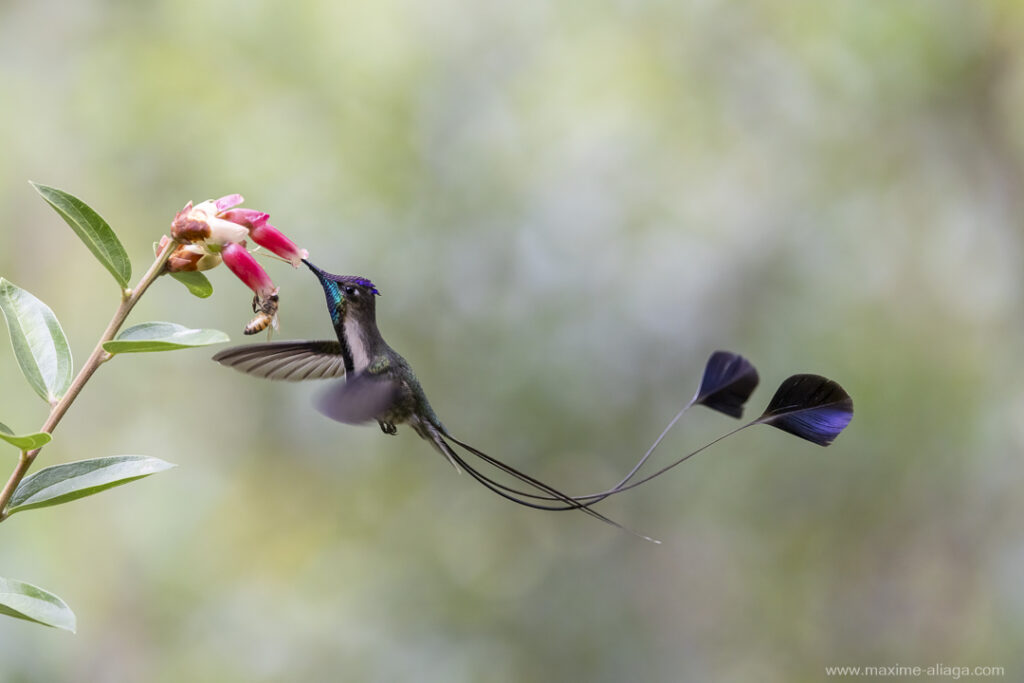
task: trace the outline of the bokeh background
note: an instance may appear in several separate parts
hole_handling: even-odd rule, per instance
[[[0,678],[4,681],[823,681],[826,665],[1004,666],[1007,681],[1024,677],[1024,483],[1021,374],[1024,144],[1024,7],[1014,2],[568,2],[167,0],[154,2],[7,0],[0,9],[0,274],[44,299],[61,319],[79,361],[87,356],[118,302],[112,280],[25,181],[53,184],[84,198],[118,231],[140,274],[183,203],[240,191],[331,271],[367,275],[379,285],[379,326],[417,370],[437,410],[453,433],[564,489],[583,493],[617,480],[696,388],[705,358],[717,347],[745,353],[762,372],[749,412],[760,411],[784,376],[813,371],[838,379],[856,400],[855,421],[828,450],[765,427],[745,431],[654,483],[603,505],[606,514],[665,541],[657,548],[582,516],[521,510],[459,475],[406,428],[396,437],[325,421],[309,406],[316,386],[262,383],[210,363],[210,349],[121,357],[94,376],[38,464],[136,452],[178,463],[178,469],[73,504],[17,515],[0,527],[0,575],[40,584],[65,598],[78,615],[78,635],[0,619]],[[129,322],[164,320],[225,330],[241,342],[251,294],[223,268],[211,272],[215,296],[199,301],[171,280],[157,282]],[[267,262],[282,292],[281,339],[331,336],[319,286],[308,273]],[[0,419],[22,432],[42,424],[46,407],[31,396],[4,341],[0,361]],[[664,443],[661,463],[733,427],[729,418],[696,408]]]

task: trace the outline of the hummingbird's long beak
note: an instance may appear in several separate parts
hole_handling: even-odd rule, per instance
[[[317,277],[323,280],[327,274],[309,261],[309,260],[304,258],[302,261]]]

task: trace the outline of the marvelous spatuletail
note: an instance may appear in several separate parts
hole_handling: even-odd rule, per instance
[[[768,424],[822,446],[828,446],[853,418],[852,400],[839,384],[818,375],[793,375],[783,382],[762,415],[648,475],[635,477],[670,430],[691,406],[702,405],[732,417],[741,418],[745,403],[759,382],[755,368],[741,355],[716,350],[707,363],[699,389],[634,466],[616,485],[604,491],[583,495],[569,495],[477,449],[453,436],[438,419],[408,362],[385,342],[376,324],[375,303],[378,290],[367,278],[330,274],[303,259],[322,285],[337,340],[271,342],[233,347],[217,353],[212,360],[259,378],[290,381],[341,378],[318,399],[317,408],[326,416],[343,423],[358,424],[376,421],[385,434],[396,434],[398,424],[407,424],[454,465],[494,492],[518,504],[542,510],[578,510],[624,530],[623,526],[591,508],[603,499],[650,481],[710,446],[739,431],[758,424]],[[518,481],[510,486],[466,461],[460,450]]]

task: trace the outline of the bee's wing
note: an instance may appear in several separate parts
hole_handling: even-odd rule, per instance
[[[233,347],[219,352],[211,359],[224,365],[254,376],[274,380],[299,381],[315,379],[341,378],[345,375],[344,359],[339,341],[288,341],[283,342],[260,343]]]

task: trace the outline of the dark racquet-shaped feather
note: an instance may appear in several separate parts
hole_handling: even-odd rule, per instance
[[[763,414],[755,423],[770,425],[822,446],[828,446],[853,419],[853,402],[848,393],[837,383],[822,376],[810,374],[798,374],[787,378],[780,386]]]
[[[338,378],[345,376],[344,360],[339,342],[335,341],[290,341],[253,344],[233,347],[222,351],[213,356],[213,360],[242,372],[264,379],[291,381]]]
[[[633,488],[657,477],[720,441],[746,428],[760,424],[767,424],[822,446],[828,446],[851,421],[853,414],[853,402],[848,393],[837,383],[822,376],[810,374],[799,374],[787,378],[779,387],[765,411],[759,418],[745,424],[680,458],[655,472],[637,480],[601,493],[575,497],[576,500],[590,500]]]
[[[715,351],[707,362],[700,387],[692,403],[699,404],[738,419],[742,416],[744,405],[758,384],[759,380],[758,373],[752,364],[742,356],[727,351]]]
[[[802,374],[789,377],[779,387],[765,411],[760,417],[737,428],[693,451],[641,479],[630,481],[632,476],[650,453],[652,448],[631,472],[629,476],[613,488],[597,493],[573,496],[574,501],[592,503],[614,494],[634,488],[661,475],[711,446],[740,431],[757,424],[767,424],[822,446],[828,446],[851,421],[853,414],[853,402],[847,392],[837,383],[822,376],[810,374]],[[530,497],[539,497],[526,493]]]

